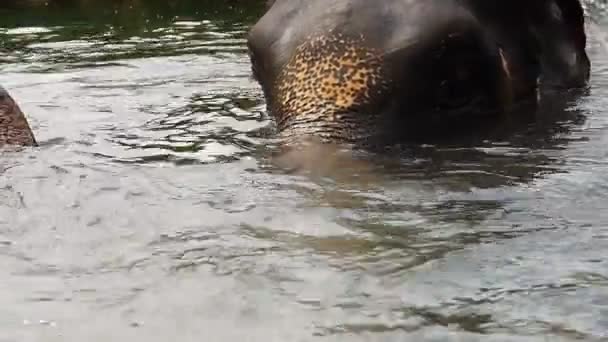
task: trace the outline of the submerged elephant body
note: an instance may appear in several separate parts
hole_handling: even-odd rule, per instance
[[[37,143],[31,129],[25,116],[16,102],[4,88],[0,87],[0,148],[1,148],[7,145],[28,146],[35,146]]]
[[[311,136],[323,140],[357,142],[390,137],[401,137],[421,120],[431,119],[437,121],[483,115],[490,116],[503,112],[518,102],[535,97],[539,89],[582,87],[588,82],[590,65],[585,49],[584,12],[579,0],[377,0],[276,0],[269,2],[267,12],[251,29],[248,40],[253,73],[263,90],[271,116],[275,119],[280,135],[289,138]]]

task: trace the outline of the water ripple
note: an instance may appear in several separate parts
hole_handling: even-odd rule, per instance
[[[470,136],[397,146],[380,153],[356,152],[340,146],[320,146],[284,151],[275,145],[261,90],[252,79],[244,42],[249,25],[260,13],[211,1],[203,7],[192,1],[150,1],[96,5],[0,10],[4,24],[0,25],[0,83],[10,90],[28,116],[41,144],[40,149],[2,150],[0,165],[0,264],[6,272],[0,285],[0,320],[6,340],[106,340],[127,341],[131,336],[150,341],[211,339],[216,340],[290,340],[543,341],[602,340],[608,327],[606,199],[608,179],[606,153],[608,62],[601,26],[591,27],[590,52],[594,62],[592,83],[586,93],[544,97],[537,112],[513,116],[508,120],[479,128]]]

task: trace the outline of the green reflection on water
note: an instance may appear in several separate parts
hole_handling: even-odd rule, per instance
[[[0,3],[0,27],[12,28],[26,26],[56,26],[81,24],[89,26],[106,25],[110,24],[125,34],[131,34],[141,31],[145,31],[153,27],[161,27],[173,22],[177,17],[181,20],[199,20],[206,19],[233,25],[237,23],[249,24],[256,20],[262,13],[264,6],[264,0],[125,0],[5,0]]]
[[[250,25],[260,17],[264,8],[264,1],[185,0],[44,0],[12,1],[0,3],[0,65],[28,66],[27,72],[51,72],[69,68],[80,68],[136,58],[182,55],[186,53],[209,55],[219,53],[245,53],[244,39]],[[71,41],[70,46],[51,44]]]

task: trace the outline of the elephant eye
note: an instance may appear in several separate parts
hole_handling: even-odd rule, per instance
[[[437,94],[438,106],[442,109],[447,109],[464,106],[471,102],[475,97],[476,91],[478,86],[475,82],[475,76],[473,70],[467,66],[460,66],[445,70],[441,75],[437,89]]]
[[[439,109],[453,109],[466,106],[477,100],[483,91],[484,83],[484,73],[489,72],[484,50],[474,35],[466,34],[454,34],[450,36],[441,43],[436,53],[436,57],[432,73],[435,79],[436,103]]]

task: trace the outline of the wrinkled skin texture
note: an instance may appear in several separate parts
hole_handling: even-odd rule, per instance
[[[26,118],[18,105],[5,89],[0,86],[0,148],[8,145],[15,146],[36,146],[37,144]]]
[[[253,73],[263,89],[270,114],[275,119],[280,136],[289,139],[312,137],[325,141],[356,142],[407,138],[407,132],[427,122],[444,122],[476,117],[491,117],[503,113],[522,101],[536,99],[539,91],[550,88],[560,90],[585,86],[589,77],[590,62],[585,51],[584,13],[579,0],[335,0],[269,0],[266,14],[251,28],[248,41]]]

